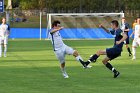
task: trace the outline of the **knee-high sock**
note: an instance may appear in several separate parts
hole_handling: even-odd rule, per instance
[[[7,49],[7,45],[5,45],[4,50],[4,55],[6,55]]]
[[[66,74],[66,70],[65,67],[60,67],[62,72],[62,73]]]
[[[107,63],[106,66],[108,69],[115,73],[117,72],[115,68],[109,63]]]
[[[77,61],[78,61],[82,60],[83,62],[83,60],[81,56],[79,55],[76,57],[75,57]]]
[[[97,54],[93,54],[95,55],[92,55],[88,61],[91,62],[96,61],[99,56]]]
[[[133,47],[132,50],[133,57],[136,57],[136,48]]]
[[[129,53],[130,55],[131,53],[131,51],[129,47],[127,49]]]

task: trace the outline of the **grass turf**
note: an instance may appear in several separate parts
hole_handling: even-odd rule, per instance
[[[122,56],[112,61],[111,62],[114,67],[121,72],[121,76],[115,79],[114,80],[112,72],[107,69],[106,68],[102,63],[101,61],[104,57],[105,56],[100,56],[97,63],[93,64],[90,64],[94,67],[90,69],[83,69],[80,64],[81,63],[76,62],[75,58],[72,56],[66,56],[66,61],[67,71],[70,77],[69,79],[64,79],[61,74],[59,67],[59,63],[54,54],[52,48],[51,42],[49,41],[42,40],[42,41],[30,39],[31,40],[25,40],[19,39],[21,40],[10,40],[9,42],[9,46],[7,56],[9,57],[5,58],[0,58],[0,93],[139,93],[140,89],[140,79],[139,81],[140,75],[140,68],[139,64],[140,56],[140,48],[137,48],[137,60],[133,61],[131,59],[128,55],[126,48],[124,47],[122,54]],[[96,51],[100,49],[104,49],[113,45],[113,40],[65,40],[64,42],[68,45],[79,51],[79,52],[84,59],[85,60],[87,60],[91,54],[95,53]]]

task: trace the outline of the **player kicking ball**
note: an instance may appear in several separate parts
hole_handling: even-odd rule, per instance
[[[73,55],[76,59],[76,60],[80,62],[80,60],[83,60],[81,56],[79,55],[77,51],[70,47],[65,44],[64,43],[61,36],[59,32],[60,31],[64,28],[62,26],[61,28],[60,21],[54,21],[52,24],[52,29],[50,29],[49,33],[49,37],[52,43],[55,54],[59,61],[61,65],[60,66],[62,73],[64,77],[65,78],[69,78],[68,74],[66,73],[65,66],[65,56],[66,54],[71,55]],[[89,68],[92,66],[88,66]]]
[[[121,55],[122,50],[125,39],[126,41],[127,36],[126,34],[122,32],[123,31],[119,28],[119,24],[117,20],[113,20],[111,23],[111,26],[112,30],[110,30],[106,29],[103,25],[99,25],[99,27],[103,28],[106,32],[111,34],[114,35],[115,35],[114,46],[110,48],[108,48],[105,50],[101,50],[97,51],[97,53],[91,56],[89,60],[87,62],[83,62],[82,60],[80,61],[83,65],[85,67],[91,63],[92,62],[96,62],[97,58],[101,55],[106,55],[106,56],[102,61],[105,66],[114,73],[114,78],[118,77],[120,74],[109,62],[110,61],[114,59],[115,58],[116,58]]]

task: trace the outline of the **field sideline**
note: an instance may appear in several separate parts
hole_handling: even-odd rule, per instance
[[[69,79],[64,79],[61,74],[58,61],[55,56],[53,52],[51,42],[47,40],[24,39],[16,39],[14,40],[10,40],[9,43],[8,49],[7,58],[2,57],[1,59],[0,57],[0,93],[139,93],[140,89],[140,49],[138,46],[137,51],[137,60],[133,61],[132,62],[131,57],[128,57],[127,49],[124,47],[122,54],[122,56],[111,62],[116,69],[120,71],[121,75],[117,78],[115,79],[113,78],[113,74],[103,65],[101,61],[104,56],[101,56],[98,61],[94,64],[90,64],[94,67],[90,69],[83,69],[80,63],[77,62],[73,56],[66,56],[66,61],[67,71],[70,77]],[[70,46],[79,51],[79,52],[84,59],[85,60],[87,60],[91,54],[95,53],[98,49],[103,49],[111,47],[113,44],[113,40],[64,40],[65,43]]]

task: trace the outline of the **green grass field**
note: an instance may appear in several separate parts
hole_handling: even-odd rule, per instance
[[[107,69],[102,63],[101,61],[104,57],[105,56],[100,56],[97,63],[93,64],[90,64],[94,67],[90,69],[83,69],[80,63],[77,62],[73,56],[66,56],[66,61],[67,71],[70,77],[71,78],[65,79],[62,77],[61,72],[59,68],[59,63],[54,54],[52,48],[51,42],[49,41],[41,40],[43,41],[31,39],[30,40],[22,39],[16,40],[10,40],[9,42],[9,46],[7,56],[9,57],[5,58],[4,57],[0,58],[0,93],[139,93],[140,89],[140,52],[140,48],[137,48],[137,60],[133,61],[131,59],[128,55],[127,51],[124,46],[124,48],[122,54],[122,56],[112,61],[111,62],[114,67],[121,72],[121,76],[115,79],[114,80],[112,72]],[[87,60],[91,54],[95,53],[98,49],[104,49],[107,47],[111,47],[113,44],[113,40],[65,40],[64,42],[68,45],[78,50],[81,55],[84,59],[85,60]]]

